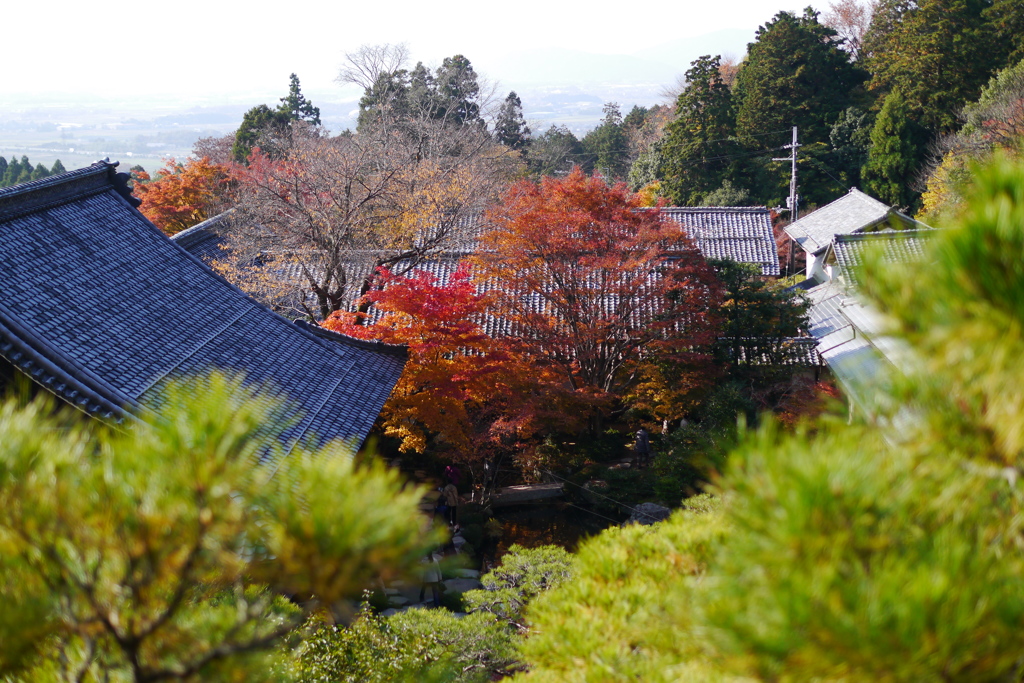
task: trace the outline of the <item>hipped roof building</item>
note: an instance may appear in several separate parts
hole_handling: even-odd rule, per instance
[[[116,173],[115,164],[100,161],[89,167],[0,191],[0,371],[16,369],[50,392],[91,416],[116,423],[146,418],[151,408],[166,399],[167,379],[204,376],[213,370],[245,376],[245,381],[277,394],[293,408],[283,439],[290,441],[343,439],[356,445],[365,439],[406,363],[406,349],[356,340],[282,318],[237,289],[157,229],[137,211],[123,173]]]

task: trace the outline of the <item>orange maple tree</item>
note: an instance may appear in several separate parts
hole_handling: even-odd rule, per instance
[[[230,167],[212,163],[208,157],[179,162],[172,158],[165,160],[165,165],[153,180],[144,172],[137,174],[137,180],[134,184],[134,193],[142,202],[139,209],[151,222],[170,236],[210,218],[214,207],[224,192],[230,177]]]
[[[556,372],[574,393],[593,402],[616,402],[629,391],[653,403],[674,402],[709,379],[710,345],[718,333],[716,310],[722,287],[699,251],[680,226],[662,220],[658,211],[643,210],[643,198],[630,193],[624,184],[609,185],[599,177],[588,177],[577,168],[565,178],[543,178],[539,184],[526,181],[516,184],[487,216],[492,229],[484,235],[478,261],[482,276],[496,283],[497,310],[510,324],[509,340],[518,351],[537,359]]]

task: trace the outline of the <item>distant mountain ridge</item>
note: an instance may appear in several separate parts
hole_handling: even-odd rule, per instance
[[[602,107],[605,102],[619,102],[624,115],[633,105],[648,106],[664,101],[663,91],[675,85],[695,59],[703,55],[720,55],[740,61],[745,54],[748,44],[754,40],[755,29],[725,29],[693,37],[680,38],[648,47],[629,55],[588,52],[559,47],[551,47],[510,53],[496,59],[473,62],[477,70],[497,82],[499,96],[514,89],[521,97],[526,117],[537,135],[553,124],[567,125],[577,136],[596,126],[603,116]]]

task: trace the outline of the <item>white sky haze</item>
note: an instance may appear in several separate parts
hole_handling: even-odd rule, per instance
[[[436,65],[445,56],[464,53],[479,71],[494,81],[503,77],[486,66],[506,54],[552,46],[605,54],[627,54],[678,38],[702,35],[723,29],[754,29],[782,10],[799,11],[803,5],[788,6],[785,0],[720,0],[712,2],[650,0],[639,5],[525,0],[499,3],[357,2],[225,2],[220,0],[98,4],[87,0],[54,0],[50,2],[18,2],[4,8],[4,67],[0,74],[0,94],[51,96],[58,93],[108,96],[161,95],[169,97],[257,92],[285,93],[290,72],[297,72],[307,93],[331,89],[345,53],[367,44],[407,42],[414,60]],[[815,2],[819,9],[827,8],[827,2]],[[689,65],[678,65],[681,74]]]

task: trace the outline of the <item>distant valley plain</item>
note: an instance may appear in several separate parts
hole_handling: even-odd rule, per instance
[[[0,101],[0,157],[28,156],[33,165],[41,163],[49,168],[58,158],[69,171],[105,158],[122,162],[122,169],[139,164],[151,173],[161,168],[167,158],[187,158],[198,138],[225,135],[235,130],[246,110],[261,103],[275,105],[286,90],[286,83],[274,83],[259,91],[134,96],[128,83],[124,93],[106,93],[89,96],[62,93],[58,86],[42,92],[6,94]],[[564,125],[579,137],[599,123],[605,102],[617,102],[625,115],[634,105],[647,106],[668,102],[691,61],[704,54],[719,54],[739,61],[753,37],[753,30],[730,29],[655,45],[630,55],[601,54],[554,48],[509,54],[489,62],[473,63],[483,82],[489,84],[495,104],[515,89],[523,103],[525,116],[535,135],[554,125]],[[360,94],[354,87],[305,88],[305,95],[320,108],[323,125],[333,133],[354,128]]]

